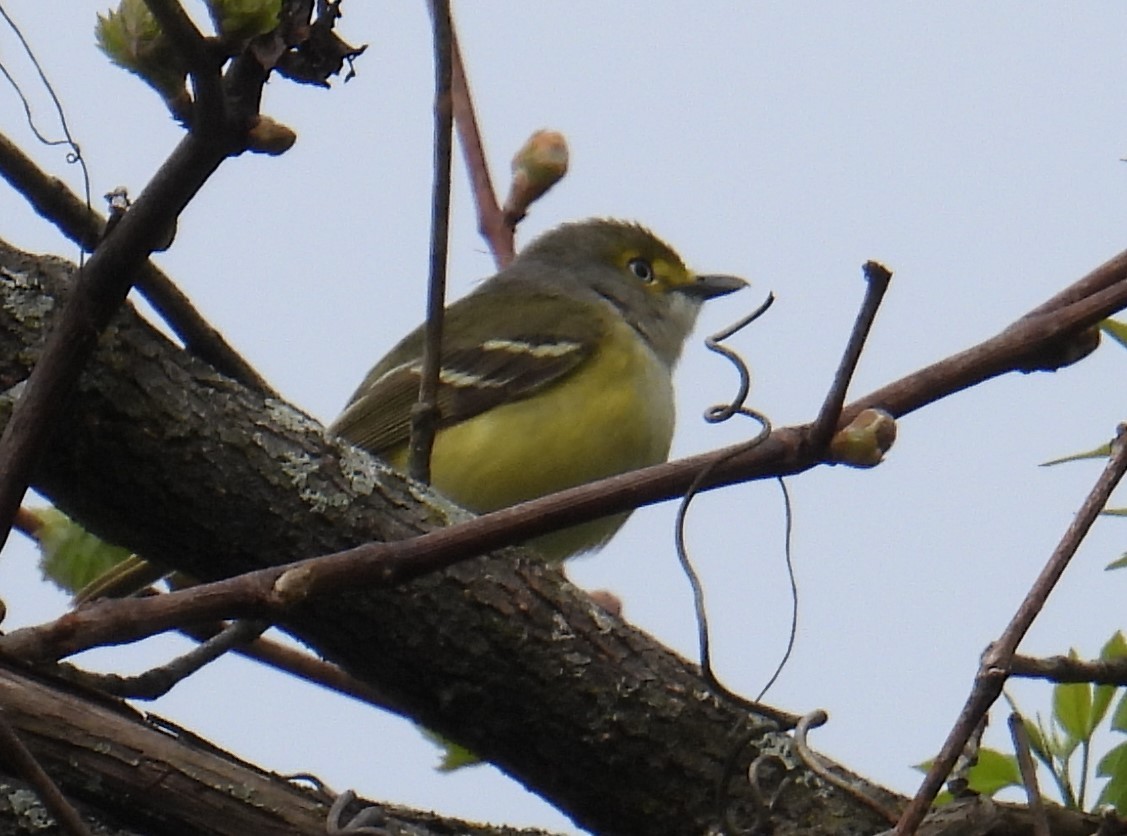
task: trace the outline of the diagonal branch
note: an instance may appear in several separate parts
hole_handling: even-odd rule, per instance
[[[986,713],[1000,695],[1007,679],[1016,649],[1037,616],[1092,525],[1103,510],[1112,492],[1127,471],[1127,426],[1120,426],[1112,450],[1112,456],[1056,548],[1003,632],[985,653],[972,690],[955,724],[929,769],[918,791],[896,826],[896,836],[911,836],[923,819],[975,727],[981,723]]]
[[[145,261],[135,279],[136,287],[152,307],[165,321],[189,351],[227,375],[249,387],[270,394],[277,394],[249,363],[203,317],[169,277],[150,261]],[[55,224],[62,233],[88,252],[93,250],[105,226],[105,219],[71,192],[61,180],[49,176],[5,136],[0,135],[0,175],[28,201],[38,214]]]
[[[126,213],[112,235],[102,242],[80,273],[77,282],[52,330],[42,356],[31,373],[23,393],[0,439],[0,547],[5,541],[28,486],[35,463],[66,404],[77,378],[99,335],[126,296],[137,268],[160,243],[162,233],[231,150],[226,144],[204,141],[191,134],[185,137],[140,196],[133,211]]]
[[[188,590],[158,599],[102,604],[101,609],[70,614],[55,629],[35,628],[10,634],[3,642],[14,653],[55,658],[110,641],[133,640],[201,618],[256,617],[286,611],[296,582],[302,596],[322,595],[361,583],[389,589],[493,549],[521,542],[532,536],[635,507],[679,496],[708,471],[707,487],[807,470],[823,461],[809,439],[812,425],[779,429],[757,445],[729,448],[620,475],[477,517],[397,543],[375,543],[234,579],[206,590]],[[1108,285],[1093,297],[1075,302],[1051,314],[1023,316],[998,336],[888,386],[844,409],[847,417],[867,406],[881,406],[896,415],[904,414],[915,399],[925,404],[966,387],[965,379],[985,379],[1010,370],[1023,369],[1068,334],[1087,327],[1127,303],[1127,282]],[[274,587],[280,582],[292,589],[284,594]]]

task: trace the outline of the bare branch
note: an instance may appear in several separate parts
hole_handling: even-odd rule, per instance
[[[1038,658],[1016,655],[1011,663],[1011,676],[1046,679],[1057,683],[1082,682],[1120,686],[1127,686],[1127,657],[1102,660],[1083,660],[1065,656],[1055,656],[1044,658]]]
[[[892,276],[890,270],[871,260],[864,265],[863,272],[866,282],[866,293],[836,374],[810,432],[811,444],[815,450],[821,451],[829,441],[838,423],[847,392],[862,351]]]
[[[258,638],[270,625],[265,622],[257,622],[243,620],[228,625],[216,635],[169,662],[133,676],[81,672],[75,669],[72,675],[87,685],[115,696],[154,700],[166,694],[177,684],[236,647]]]
[[[430,459],[439,418],[437,402],[442,349],[449,230],[451,159],[452,152],[451,59],[453,36],[448,0],[431,0],[435,63],[434,132],[434,173],[433,177],[430,260],[424,345],[419,380],[418,398],[411,414],[408,467],[409,474],[426,485],[430,480]]]
[[[1028,731],[1020,714],[1013,712],[1009,716],[1007,721],[1016,754],[1033,826],[1033,836],[1052,836],[1037,780],[1036,767],[1032,755]]]
[[[1000,694],[1009,674],[1016,648],[1041,610],[1049,595],[1092,525],[1105,506],[1112,491],[1127,471],[1127,426],[1121,426],[1118,431],[1111,459],[1003,633],[984,655],[972,691],[947,739],[897,826],[897,836],[909,836],[915,832],[971,734]]]

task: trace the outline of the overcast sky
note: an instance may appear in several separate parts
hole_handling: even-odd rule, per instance
[[[752,289],[710,304],[697,336],[737,319],[773,290],[779,299],[769,315],[734,341],[756,370],[752,402],[780,425],[811,420],[832,377],[863,290],[859,266],[875,258],[896,272],[853,386],[855,396],[983,339],[1127,245],[1126,6],[1120,3],[607,3],[570,1],[457,3],[454,12],[494,175],[503,189],[512,152],[537,128],[554,127],[570,138],[572,171],[521,226],[520,241],[566,220],[606,215],[642,221],[673,244],[694,268],[743,274]],[[1098,473],[1098,462],[1046,469],[1037,463],[1103,442],[1122,418],[1123,349],[1107,345],[1081,365],[1059,373],[998,379],[906,418],[888,461],[873,471],[825,468],[790,479],[795,506],[794,555],[801,597],[797,648],[768,701],[795,712],[824,707],[832,719],[812,736],[820,750],[898,791],[913,792],[919,779],[909,766],[933,755],[966,696],[981,650],[999,633]],[[157,259],[216,324],[288,399],[320,420],[332,420],[372,363],[422,316],[428,245],[432,68],[425,3],[349,1],[339,30],[349,42],[370,44],[352,81],[328,91],[271,82],[263,110],[298,131],[298,144],[280,159],[248,156],[226,162],[181,219],[175,247]],[[270,770],[315,772],[335,788],[473,818],[575,831],[573,824],[489,766],[437,776],[435,751],[408,723],[242,663],[225,661],[174,690],[152,708]],[[707,584],[718,671],[733,688],[754,695],[768,678],[785,646],[790,606],[783,564],[783,518],[777,485],[734,487],[698,501],[690,520],[690,545]],[[93,23],[102,2],[11,0],[3,5],[23,27],[62,101],[92,173],[95,196],[122,184],[136,195],[182,134],[147,86],[109,64],[93,46]],[[581,586],[615,590],[629,619],[692,658],[696,643],[690,596],[671,547],[672,504],[641,511],[601,554],[573,564],[570,575]],[[1127,540],[1123,521],[1101,521],[1022,649],[1027,653],[1094,652],[1122,622],[1124,573],[1103,573]],[[744,438],[748,426],[706,427],[698,415],[733,391],[733,375],[697,341],[687,351],[678,379],[677,455],[699,452]],[[0,560],[0,589],[12,627],[58,615],[66,600],[36,580],[34,549],[15,537]],[[492,271],[460,166],[456,171],[450,263],[452,295],[461,295]],[[0,237],[27,248],[74,257],[74,248],[9,190],[0,188]],[[35,147],[14,93],[1,89],[0,129],[78,189],[78,173],[60,150]],[[44,131],[58,135],[46,97],[8,32],[0,33],[0,58],[28,91]],[[91,664],[139,669],[181,645],[168,640],[139,654],[105,650]],[[1026,686],[1015,690],[1026,709],[1047,709],[1048,689]],[[1003,716],[997,712],[989,741],[1005,744]]]

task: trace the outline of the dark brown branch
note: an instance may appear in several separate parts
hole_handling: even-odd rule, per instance
[[[226,113],[220,70],[226,58],[222,53],[212,48],[207,40],[176,0],[143,0],[160,25],[163,33],[170,41],[192,77],[194,92],[191,129],[207,136],[217,136],[223,132]]]
[[[859,399],[845,408],[840,424],[846,424],[867,407],[883,408],[895,417],[900,417],[944,397],[1005,373],[1016,371],[1054,370],[1068,362],[1050,362],[1060,358],[1060,345],[1127,306],[1127,255],[1125,251],[1049,300],[1023,316],[994,337],[905,377]],[[1086,288],[1091,294],[1081,295],[1079,288]],[[1073,361],[1081,358],[1073,356],[1065,359]]]
[[[445,305],[451,181],[452,130],[451,83],[451,56],[453,37],[448,0],[431,0],[435,62],[434,147],[430,257],[425,333],[418,399],[412,411],[409,444],[408,471],[414,478],[426,485],[430,480],[430,460],[439,416],[437,406]]]
[[[1012,676],[1046,679],[1057,683],[1082,682],[1120,686],[1127,686],[1127,658],[1118,658],[1105,660],[1084,660],[1063,656],[1040,658],[1016,655],[1012,662],[1010,670]]]
[[[1001,693],[1009,672],[1018,645],[1043,607],[1046,600],[1092,525],[1104,508],[1111,493],[1127,471],[1127,426],[1120,426],[1112,450],[1112,456],[1100,477],[999,639],[984,654],[972,691],[948,737],[896,828],[897,836],[911,836],[922,821],[972,732]]]
[[[1127,270],[1127,250],[1115,256],[1029,312],[1026,317],[1034,317],[1060,310],[1076,302],[1109,288],[1122,281],[1122,277]]]
[[[28,378],[23,393],[0,439],[0,547],[5,541],[29,483],[33,469],[59,414],[64,410],[76,380],[99,335],[126,296],[136,269],[160,242],[163,233],[232,148],[216,141],[204,141],[191,134],[184,138],[141,195],[134,208],[124,216],[112,235],[104,240],[80,272],[75,287],[54,326],[39,362]]]
[[[206,833],[215,836],[244,836],[248,834],[283,833],[298,836],[324,836],[329,803],[328,797],[242,762],[213,745],[151,717],[147,719],[124,704],[43,676],[33,676],[6,661],[0,664],[0,709],[31,751],[86,815],[105,819],[99,833]],[[489,827],[441,818],[433,814],[391,806],[381,808],[388,832],[408,832],[422,836],[462,833],[478,836],[547,836],[542,832]],[[0,762],[0,776],[13,774],[11,764]],[[376,803],[358,802],[354,809]]]
[[[137,289],[183,343],[186,349],[223,373],[253,389],[276,396],[276,392],[198,311],[167,275],[149,261],[145,261],[135,279]],[[48,176],[8,138],[0,133],[0,175],[25,197],[38,214],[54,224],[62,233],[88,252],[92,252],[104,229],[105,220],[72,192],[61,180]]]
[[[833,381],[810,431],[810,438],[813,449],[821,453],[829,442],[839,420],[848,388],[875,318],[892,277],[891,272],[882,265],[869,261],[862,267],[866,283],[866,292],[849,339]]]

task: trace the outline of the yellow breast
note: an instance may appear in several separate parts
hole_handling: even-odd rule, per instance
[[[624,321],[618,321],[608,349],[604,347],[569,375],[527,398],[500,406],[437,433],[431,464],[432,485],[455,502],[480,514],[595,480],[667,460],[674,428],[674,404],[670,372]],[[528,543],[551,559],[560,559],[601,545],[624,523],[625,513],[548,535]],[[398,469],[405,464],[405,449],[389,458]]]

